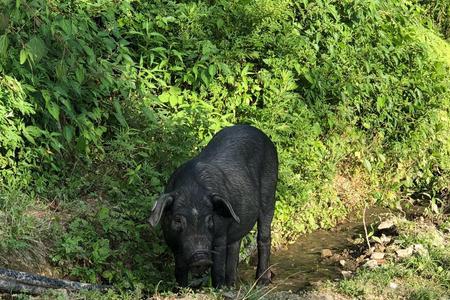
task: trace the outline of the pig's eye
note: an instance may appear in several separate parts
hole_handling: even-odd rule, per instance
[[[175,216],[175,217],[172,221],[171,226],[174,231],[182,231],[183,227],[184,227],[183,225],[184,221],[182,217],[180,216]]]
[[[208,229],[213,229],[214,225],[213,219],[212,215],[208,215],[206,218],[206,222]]]

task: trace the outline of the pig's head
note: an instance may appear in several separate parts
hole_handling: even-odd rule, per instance
[[[166,240],[174,252],[176,256],[180,257],[186,263],[193,274],[198,274],[202,273],[208,269],[212,263],[212,255],[214,235],[215,230],[217,230],[215,222],[218,218],[230,218],[239,223],[240,221],[233,208],[228,200],[214,193],[202,194],[202,193],[189,196],[184,193],[173,192],[162,195],[156,202],[149,218],[149,222],[152,226],[156,226],[161,220]]]

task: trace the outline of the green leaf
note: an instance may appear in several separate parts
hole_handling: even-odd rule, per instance
[[[56,77],[60,80],[64,80],[66,79],[67,69],[66,65],[65,65],[64,61],[61,60],[56,66],[55,70],[56,72]]]
[[[51,100],[51,96],[49,91],[47,90],[41,90],[41,93],[45,101],[46,102],[47,102]]]
[[[26,49],[21,49],[20,54],[19,60],[20,64],[24,64],[26,61],[28,57],[28,53],[27,53]]]
[[[209,79],[206,71],[207,70],[201,72],[201,78],[204,84],[207,86],[209,85]]]
[[[83,67],[81,66],[80,66],[76,69],[75,74],[76,77],[78,82],[81,83],[84,81],[85,77],[85,71]]]
[[[114,115],[119,122],[122,127],[128,127],[128,125],[125,118],[124,117],[122,112],[122,108],[118,100],[116,99],[114,99],[113,104],[115,111]]]
[[[41,90],[41,93],[45,101],[45,106],[47,110],[50,114],[55,120],[59,121],[59,119],[60,109],[58,105],[51,100],[51,95],[49,91],[47,90]]]
[[[30,142],[35,145],[35,137],[38,137],[42,135],[42,131],[39,127],[33,126],[28,126],[24,128],[22,132],[25,138]]]
[[[363,122],[362,125],[364,128],[369,129],[371,128],[371,124],[368,122]]]
[[[41,60],[47,53],[47,48],[43,40],[36,36],[32,38],[31,38],[29,42],[27,43],[27,47],[29,51],[29,55],[33,55],[33,60],[35,63]]]
[[[364,159],[363,162],[364,167],[366,168],[368,172],[371,172],[372,171],[372,167],[370,161],[366,159]]]
[[[55,103],[51,101],[50,100],[47,104],[46,102],[46,107],[49,112],[54,119],[58,121],[59,121],[60,110],[59,106]]]
[[[170,94],[169,99],[169,104],[173,107],[175,107],[178,103],[178,96],[173,94]]]
[[[64,126],[63,131],[63,135],[67,142],[70,143],[72,141],[74,134],[74,128],[72,126],[68,125],[69,126]]]
[[[147,107],[144,106],[143,108],[143,112],[144,114],[151,123],[156,123],[156,116],[154,112]]]
[[[385,97],[379,96],[378,98],[377,96],[376,107],[377,111],[379,112],[384,108],[386,99]]]
[[[169,102],[170,96],[170,94],[166,92],[163,92],[162,94],[158,96],[158,98],[162,103],[166,103]]]
[[[216,72],[216,66],[214,65],[210,65],[208,70],[209,72],[209,76],[210,74],[211,78],[215,76]]]
[[[6,56],[8,47],[9,45],[9,40],[7,35],[5,34],[0,36],[0,56]]]
[[[9,16],[3,13],[0,13],[0,32],[2,33],[6,31],[9,25],[10,21]]]

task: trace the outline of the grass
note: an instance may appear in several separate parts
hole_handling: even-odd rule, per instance
[[[15,191],[2,191],[0,194],[0,266],[7,267],[39,271],[45,273],[49,270],[48,259],[49,248],[51,248],[49,241],[54,240],[48,236],[53,231],[51,220],[53,216],[45,205],[41,202],[25,194]]]

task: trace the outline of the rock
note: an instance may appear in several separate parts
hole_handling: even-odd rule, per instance
[[[342,259],[342,260],[339,261],[339,262],[341,266],[345,266],[346,265],[346,261]]]
[[[238,295],[237,294],[235,291],[229,291],[222,294],[222,295],[224,298],[226,300],[236,299]]]
[[[387,220],[382,222],[378,225],[378,230],[384,230],[392,228],[395,225],[392,220]]]
[[[413,247],[411,246],[405,249],[400,249],[396,250],[396,253],[399,258],[406,258],[410,257],[413,253]]]
[[[370,258],[373,260],[380,260],[384,258],[385,254],[381,252],[376,252],[372,253],[372,254]]]
[[[378,266],[378,264],[377,260],[369,260],[362,266],[365,267],[372,269]]]
[[[389,284],[389,288],[393,289],[397,289],[398,288],[398,284],[394,282],[390,282]]]
[[[414,245],[413,246],[413,252],[414,254],[418,254],[420,256],[428,256],[428,250],[421,244],[416,244]]]
[[[352,276],[352,272],[350,271],[341,271],[341,273],[344,279],[347,279],[351,277]]]
[[[339,262],[342,258],[342,256],[338,254],[334,254],[330,257],[329,258],[330,260],[334,262]]]
[[[356,261],[359,265],[360,264],[365,260],[365,255],[363,255],[359,256],[357,259],[356,257]]]
[[[333,254],[331,250],[329,249],[324,249],[321,251],[321,255],[323,258],[327,258],[333,256]]]
[[[385,245],[391,242],[392,238],[389,236],[384,235],[386,234],[382,234],[380,238],[381,243],[384,245]]]

